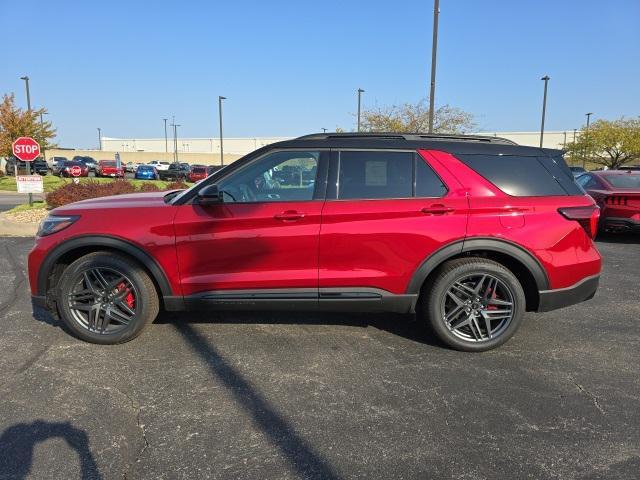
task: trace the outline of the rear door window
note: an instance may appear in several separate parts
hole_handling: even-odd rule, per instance
[[[414,152],[374,151],[342,151],[340,154],[338,184],[338,199],[378,199],[411,198],[413,194],[413,174]]]
[[[515,196],[542,196],[565,195],[569,193],[554,176],[550,170],[556,170],[561,173],[560,167],[551,168],[547,167],[536,157],[505,155],[463,154],[457,154],[456,157],[508,195]],[[572,180],[573,187],[578,193],[582,194],[577,186]]]

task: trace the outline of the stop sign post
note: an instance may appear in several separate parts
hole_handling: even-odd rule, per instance
[[[12,143],[12,152],[15,157],[25,162],[33,162],[40,154],[40,146],[37,141],[30,137],[19,137]],[[29,206],[33,205],[32,193],[29,193]],[[28,168],[27,168],[25,163],[25,173],[29,174]],[[17,174],[17,167],[16,172]]]

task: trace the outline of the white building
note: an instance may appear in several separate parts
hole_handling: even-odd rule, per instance
[[[148,138],[144,139],[102,137],[101,150],[116,152],[174,152],[173,138],[168,138],[165,144],[165,138]],[[240,138],[223,138],[224,154],[244,155],[263,146],[280,141],[291,139],[293,137],[244,137]],[[177,138],[177,151],[183,153],[218,153],[220,149],[220,142],[218,138]],[[503,137],[512,140],[521,145],[532,146],[539,146],[540,132],[481,132],[480,135],[495,136]],[[549,148],[561,149],[567,144],[574,140],[574,130],[569,131],[546,131],[544,135],[544,147]]]

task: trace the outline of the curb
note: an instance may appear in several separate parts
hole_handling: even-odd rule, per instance
[[[21,223],[8,219],[4,213],[0,213],[0,236],[21,237],[35,237],[39,223]]]

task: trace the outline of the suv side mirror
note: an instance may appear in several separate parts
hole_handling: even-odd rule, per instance
[[[203,205],[211,205],[223,203],[223,195],[216,184],[212,184],[205,187],[198,192],[197,196],[198,204]]]

